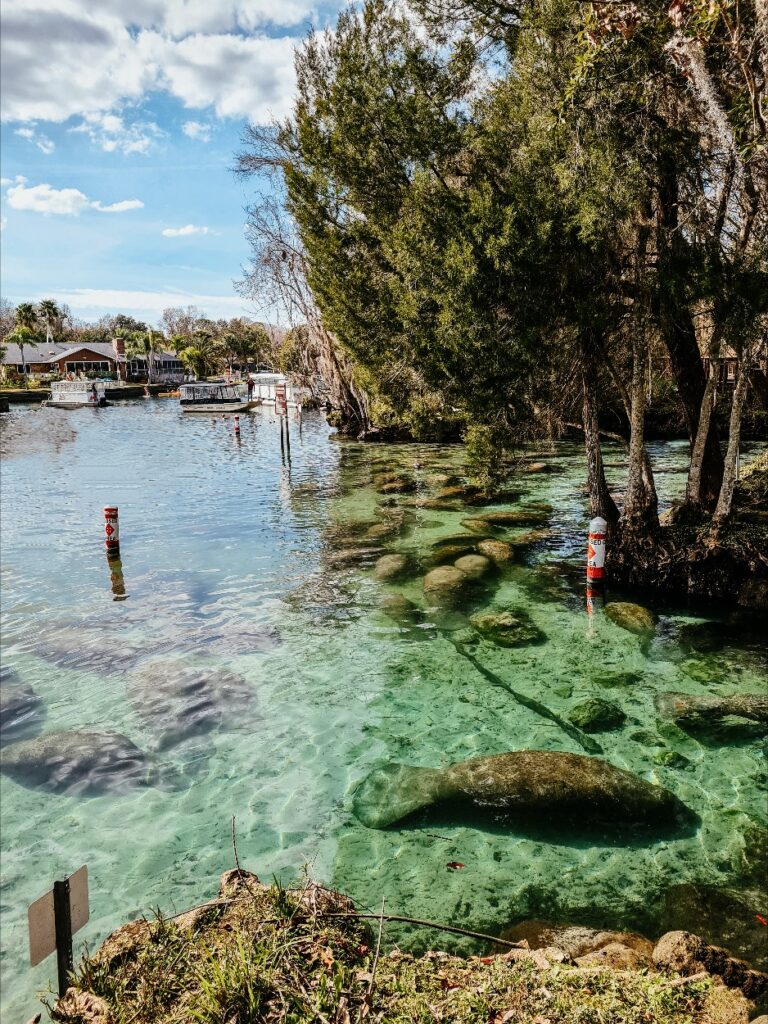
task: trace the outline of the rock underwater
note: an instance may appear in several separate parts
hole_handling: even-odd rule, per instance
[[[672,793],[597,758],[579,754],[526,750],[476,758],[440,769],[421,768],[395,764],[374,770],[360,785],[353,796],[353,814],[365,826],[381,829],[402,821],[418,811],[440,808],[453,821],[463,822],[467,816],[467,809],[483,812],[491,819],[508,818],[513,829],[549,820],[563,830],[565,821],[577,829],[584,824],[611,826],[643,825],[666,829],[697,825],[698,817]]]
[[[109,792],[121,792],[153,784],[151,760],[126,737],[116,732],[88,730],[64,730],[45,734],[35,739],[15,743],[4,749],[0,770],[22,785],[71,796],[89,796]]]

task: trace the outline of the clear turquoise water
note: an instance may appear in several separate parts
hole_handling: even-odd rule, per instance
[[[481,643],[472,655],[502,682],[562,716],[589,695],[616,699],[628,717],[622,729],[597,736],[606,760],[672,790],[702,817],[696,834],[628,842],[577,839],[566,829],[542,839],[464,819],[378,830],[364,828],[350,813],[351,793],[372,768],[388,761],[436,768],[468,757],[526,748],[580,752],[580,748],[557,724],[526,708],[457,651],[449,627],[466,628],[465,608],[438,623],[426,610],[418,625],[401,627],[376,609],[383,592],[400,592],[424,607],[420,576],[397,585],[376,582],[370,566],[345,566],[338,553],[355,541],[354,524],[404,514],[399,531],[382,546],[423,556],[437,538],[464,531],[460,520],[484,510],[422,508],[434,489],[385,499],[372,487],[372,474],[399,466],[420,480],[431,473],[461,471],[462,450],[441,446],[371,447],[335,441],[320,415],[305,416],[301,437],[294,426],[290,472],[281,462],[277,425],[266,412],[244,417],[239,444],[228,421],[182,416],[173,400],[147,400],[96,411],[19,410],[3,417],[2,515],[3,663],[45,700],[41,731],[94,728],[122,733],[144,751],[156,750],[159,728],[172,741],[155,755],[177,784],[88,797],[57,795],[0,776],[2,871],[2,1009],[8,1020],[25,1020],[56,970],[51,959],[31,971],[26,964],[26,906],[54,880],[88,863],[92,919],[77,938],[95,944],[120,922],[157,907],[175,913],[213,894],[219,873],[232,865],[231,820],[236,816],[239,860],[263,877],[297,878],[303,870],[348,892],[367,907],[445,922],[494,933],[528,917],[653,929],[660,925],[669,887],[693,884],[727,889],[744,900],[727,925],[747,941],[766,902],[751,872],[755,825],[767,826],[764,788],[765,750],[752,729],[714,740],[659,727],[653,701],[659,690],[730,694],[765,690],[768,650],[761,639],[738,631],[724,639],[706,628],[731,614],[660,606],[657,636],[648,644],[598,614],[586,616],[581,576],[585,529],[583,460],[576,445],[538,453],[556,472],[522,478],[518,505],[541,500],[553,505],[548,537],[522,550],[520,560],[485,595],[482,606],[524,608],[547,637],[541,645],[508,649]],[[222,712],[220,728],[203,739],[173,745],[184,726],[184,712],[172,702],[162,720],[147,718],[135,680],[177,663],[237,673],[246,688]],[[119,504],[126,600],[115,602],[102,543],[102,506]],[[653,446],[663,500],[680,493],[686,445]],[[387,938],[416,949],[431,945],[467,950],[464,939],[392,927]],[[637,683],[607,689],[598,678],[630,671],[641,677]],[[659,751],[675,751],[688,760],[681,768],[664,767],[653,760]],[[622,453],[609,450],[609,474],[621,481]],[[700,638],[693,651],[680,632],[699,624]]]

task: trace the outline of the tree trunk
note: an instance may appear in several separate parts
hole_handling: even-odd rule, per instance
[[[690,443],[695,443],[706,386],[706,379],[692,316],[681,290],[680,269],[686,266],[685,242],[679,230],[677,170],[672,160],[663,170],[660,186],[658,215],[660,251],[663,255],[659,265],[658,309],[659,323],[682,405]],[[718,496],[723,472],[723,461],[714,421],[710,419],[701,462],[700,502],[707,508],[713,508]]]
[[[686,495],[686,501],[691,505],[699,507],[702,503],[702,479],[707,440],[711,437],[711,422],[715,404],[719,370],[719,344],[714,344],[710,349],[709,373],[702,401],[698,425],[692,448]]]
[[[631,534],[646,534],[658,527],[657,500],[653,477],[644,442],[645,390],[645,369],[648,356],[648,327],[651,310],[651,295],[648,284],[648,263],[650,235],[650,210],[647,210],[643,219],[639,225],[634,260],[635,296],[632,331],[632,373],[629,401],[630,436],[628,473],[625,499],[621,517],[622,524]]]
[[[597,404],[595,399],[596,383],[594,361],[588,340],[582,337],[581,344],[581,367],[583,391],[583,423],[588,474],[588,482],[591,516],[601,516],[610,524],[615,523],[619,517],[618,509],[609,491],[605,476],[600,439],[598,429],[598,417]]]
[[[657,519],[656,497],[652,474],[648,480],[649,470],[644,442],[645,389],[644,384],[645,346],[639,339],[634,345],[632,379],[630,394],[630,433],[628,474],[626,492],[621,520],[634,531],[644,530],[652,526]]]
[[[723,479],[714,515],[714,528],[720,527],[730,515],[736,481],[740,442],[741,419],[749,381],[749,359],[742,359],[739,378],[735,386],[731,409],[729,428],[729,435],[724,467]]]
[[[27,371],[27,367],[24,352],[24,348],[23,343],[19,345],[22,362],[22,373],[26,382],[28,376]]]

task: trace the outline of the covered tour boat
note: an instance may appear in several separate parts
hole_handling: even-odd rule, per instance
[[[106,397],[106,391],[109,386],[113,386],[111,381],[93,380],[81,379],[83,380],[66,380],[51,383],[51,397],[44,404],[55,408],[103,407],[109,404]]]
[[[203,413],[234,412],[246,411],[249,407],[249,401],[241,392],[240,388],[235,384],[199,382],[184,384],[180,386],[180,407],[183,412],[199,412]]]

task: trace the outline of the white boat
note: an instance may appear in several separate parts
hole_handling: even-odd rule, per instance
[[[249,378],[254,384],[252,396],[252,403],[262,405],[274,405],[278,387],[283,388],[287,406],[294,406],[298,404],[293,395],[293,388],[285,375],[277,372],[263,372],[250,373]]]
[[[51,398],[44,403],[45,405],[58,408],[103,407],[107,405],[106,392],[107,388],[113,385],[111,381],[91,380],[66,380],[51,383]]]
[[[203,382],[196,382],[180,385],[180,407],[183,412],[220,413],[246,411],[249,407],[248,397],[243,397],[239,387],[234,384]]]

